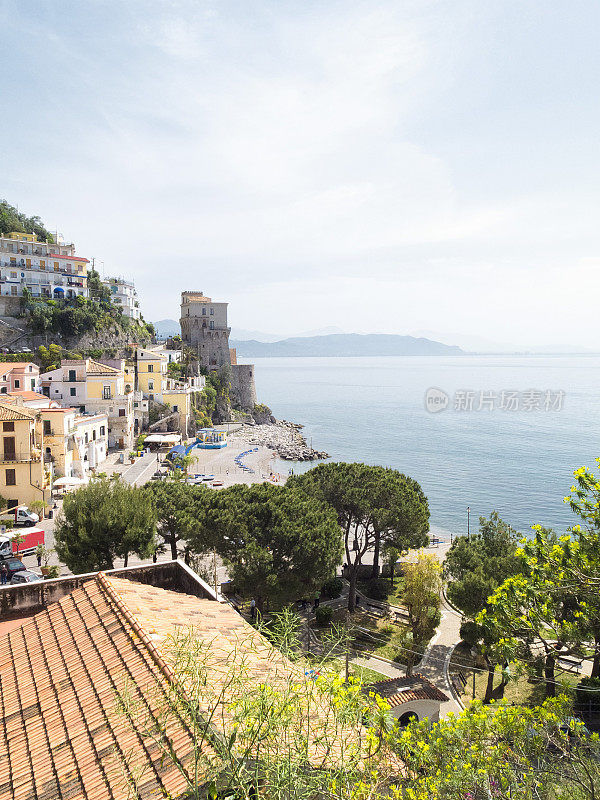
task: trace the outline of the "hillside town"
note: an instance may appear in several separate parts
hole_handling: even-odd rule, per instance
[[[0,654],[0,797],[48,798],[135,797],[256,797],[255,788],[277,798],[283,786],[269,771],[307,749],[283,787],[285,797],[494,797],[502,773],[516,786],[535,785],[541,748],[553,747],[548,764],[564,776],[576,768],[578,785],[596,786],[598,757],[585,746],[573,747],[573,737],[600,728],[600,706],[586,700],[600,674],[600,643],[588,644],[588,617],[577,635],[558,607],[523,629],[525,594],[514,606],[514,589],[508,588],[499,614],[485,597],[494,589],[499,596],[528,563],[548,562],[548,583],[558,557],[551,538],[530,542],[519,557],[514,533],[495,512],[480,521],[480,534],[447,541],[430,534],[428,502],[418,482],[394,470],[357,463],[326,463],[295,475],[299,462],[329,459],[307,444],[300,423],[278,420],[256,396],[255,365],[239,363],[229,340],[228,304],[197,290],[181,292],[180,334],[158,341],[144,317],[134,284],[118,276],[101,280],[90,259],[77,255],[74,246],[32,232],[10,231],[0,236],[0,425]],[[462,758],[444,737],[472,736],[471,711],[485,728],[486,748],[459,767],[458,795],[446,793],[449,777],[416,756],[423,747],[455,765]],[[532,705],[515,707],[525,725],[514,751],[506,752],[506,729],[515,730],[509,704],[499,717],[492,702],[526,695]],[[507,664],[524,656],[496,644],[508,635],[544,664],[543,677],[533,667],[507,678]],[[296,707],[288,722],[256,711],[249,696]],[[255,725],[271,743],[258,778],[253,771]],[[364,785],[364,760],[369,764],[369,795],[331,793],[331,783]],[[559,684],[576,698],[536,715],[543,697],[554,698]],[[219,718],[210,736],[189,725],[198,708],[202,719]],[[589,492],[596,479],[583,473],[579,498]],[[28,724],[29,707],[35,709],[36,729]],[[63,756],[54,742],[71,743]],[[246,733],[231,747],[242,722]]]

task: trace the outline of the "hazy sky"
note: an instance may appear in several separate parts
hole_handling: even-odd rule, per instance
[[[597,313],[600,284],[600,47],[600,4],[595,0],[467,0],[441,1],[223,0],[0,0],[0,50],[3,123],[0,129],[0,194],[27,213],[35,213],[76,243],[78,252],[104,263],[106,272],[135,278],[146,319],[179,318],[179,291],[193,288],[230,303],[230,321],[234,326],[288,334],[335,324],[346,331],[411,333],[430,329],[451,338],[457,332],[516,343],[584,343],[600,349]]]

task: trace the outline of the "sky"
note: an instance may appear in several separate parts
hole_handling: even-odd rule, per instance
[[[107,274],[134,278],[146,319],[179,318],[180,291],[193,288],[229,305],[229,321],[235,327],[287,335],[333,326],[347,332],[416,334],[429,331],[450,344],[469,337],[524,346],[561,344],[600,350],[597,309],[600,286],[599,28],[600,4],[595,0],[382,0],[252,0],[0,0],[0,61],[4,123],[0,128],[0,195],[28,214],[37,214]]]

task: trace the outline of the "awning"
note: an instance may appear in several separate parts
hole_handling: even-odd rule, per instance
[[[144,445],[147,444],[156,443],[168,445],[169,444],[178,444],[181,440],[181,435],[177,434],[169,433],[171,434],[152,434],[147,436],[144,440]]]
[[[65,477],[67,476],[56,479],[53,483],[53,487],[58,487],[72,485],[81,485],[87,483],[87,481],[83,479],[76,477]]]

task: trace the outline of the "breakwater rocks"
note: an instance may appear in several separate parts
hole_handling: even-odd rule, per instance
[[[250,444],[268,447],[276,453],[281,459],[299,461],[309,461],[329,458],[329,454],[323,451],[318,451],[309,446],[301,433],[302,425],[283,420],[279,420],[272,424],[255,425],[250,428],[246,437]]]

